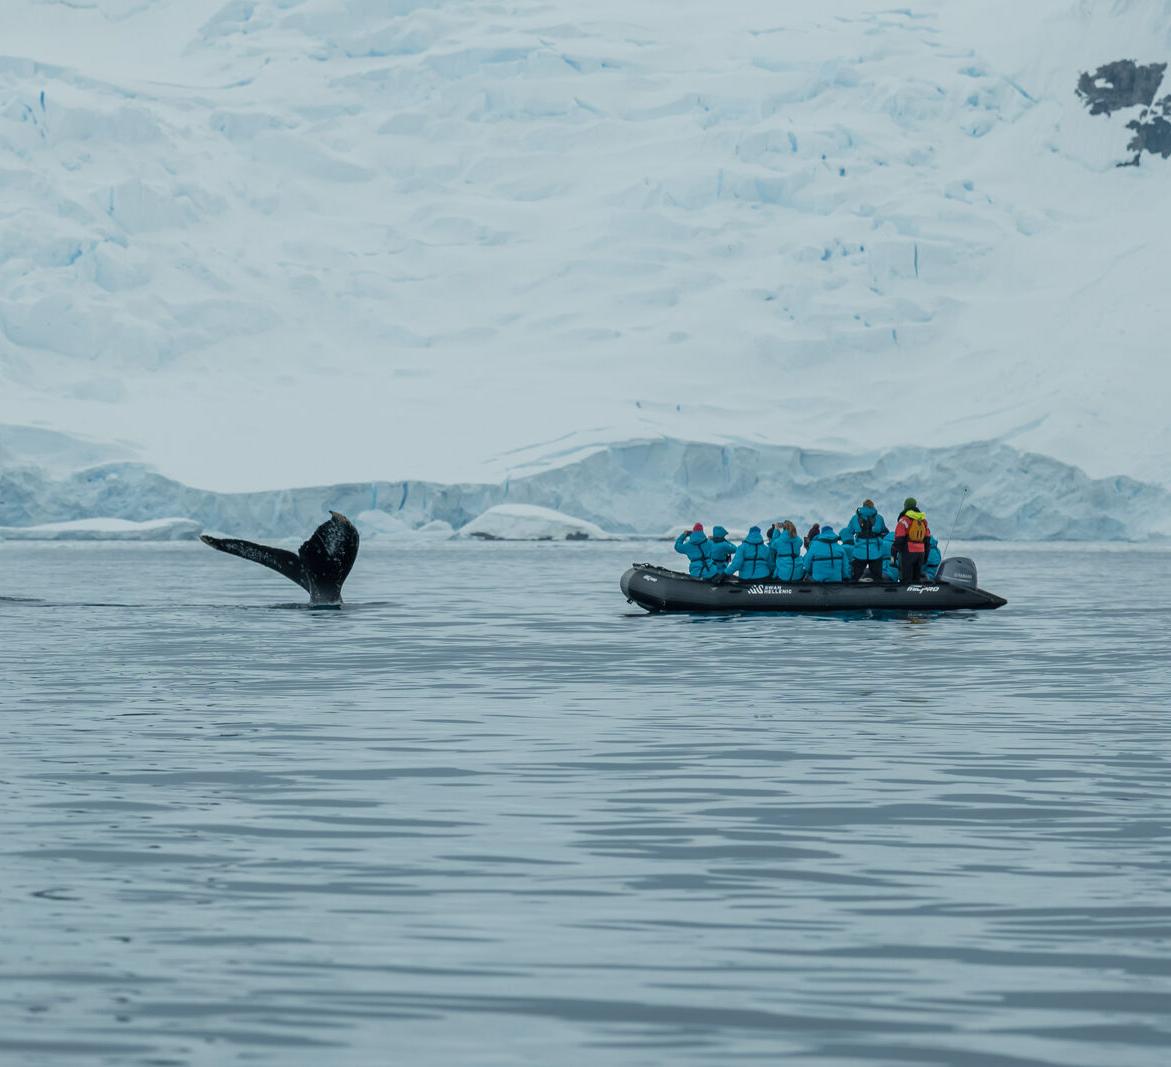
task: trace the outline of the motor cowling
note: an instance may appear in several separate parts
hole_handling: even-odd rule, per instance
[[[962,557],[950,557],[943,560],[937,571],[936,579],[954,585],[973,589],[977,588],[977,571],[975,563],[970,558]]]

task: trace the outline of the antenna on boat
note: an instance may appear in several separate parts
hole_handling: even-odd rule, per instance
[[[969,489],[965,486],[961,495],[961,498],[954,517],[952,525],[949,529],[949,537],[942,554],[941,559],[945,558],[961,511]]]

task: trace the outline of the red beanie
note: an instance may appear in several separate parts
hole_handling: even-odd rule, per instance
[[[698,532],[703,531],[704,528],[702,523],[696,522],[692,529],[692,532]]]

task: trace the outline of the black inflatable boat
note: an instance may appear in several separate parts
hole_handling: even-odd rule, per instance
[[[806,582],[790,583],[773,580],[747,581],[728,576],[716,582],[700,580],[679,572],[648,564],[635,564],[621,576],[620,587],[627,600],[653,612],[737,612],[752,611],[824,613],[829,612],[880,610],[907,611],[936,611],[966,609],[996,609],[1008,602],[1003,598],[978,588],[975,564],[970,559],[957,557],[943,560],[936,579],[908,585],[867,582],[838,584]]]

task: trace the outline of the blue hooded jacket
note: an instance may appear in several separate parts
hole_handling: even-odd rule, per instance
[[[838,536],[831,526],[824,526],[819,534],[811,543],[804,562],[804,574],[806,578],[818,582],[845,582],[850,572],[848,557],[845,547],[837,543]]]
[[[933,535],[928,538],[928,548],[927,557],[924,563],[922,574],[925,579],[934,581],[943,558],[936,539]]]
[[[702,531],[686,531],[677,538],[674,546],[676,551],[687,556],[689,560],[689,574],[693,577],[704,579],[711,579],[719,575],[721,571],[714,561],[710,542]]]
[[[765,543],[759,527],[752,526],[745,540],[739,547],[726,569],[726,574],[735,574],[738,570],[743,580],[758,580],[769,577],[772,571],[772,556],[769,548]]]
[[[882,573],[885,580],[891,582],[899,582],[901,577],[899,565],[890,558],[893,551],[894,539],[894,533],[889,530],[881,543],[883,558]]]
[[[727,530],[719,525],[715,525],[712,530],[712,536],[709,540],[714,562],[721,566],[726,565],[736,551],[736,546],[731,542],[727,540]]]
[[[840,534],[843,543],[852,546],[853,558],[862,561],[878,560],[883,555],[882,540],[889,531],[883,517],[872,507],[864,505],[857,510]],[[871,535],[863,535],[862,528],[862,520],[869,520],[872,526]]]
[[[774,577],[784,582],[801,581],[803,576],[803,564],[801,558],[803,546],[803,538],[779,527],[774,533],[770,546],[774,556]]]

